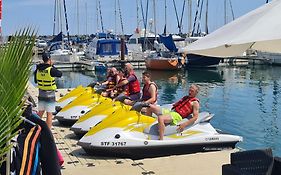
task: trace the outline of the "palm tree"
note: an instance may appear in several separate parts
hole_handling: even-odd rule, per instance
[[[35,40],[35,31],[29,28],[25,28],[14,35],[10,37],[10,41],[6,44],[0,45],[0,166],[4,160],[5,162],[6,155],[11,147],[10,141],[17,133],[16,129],[21,122],[20,116],[22,112],[21,107],[22,109],[23,104],[22,99],[26,90],[31,70],[31,66],[32,50]]]

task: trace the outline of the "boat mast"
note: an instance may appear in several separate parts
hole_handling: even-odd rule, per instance
[[[191,36],[194,36],[194,34],[196,26],[198,14],[200,5],[200,0],[197,1],[197,6],[195,15],[193,23],[193,28],[192,29]]]
[[[117,0],[114,0],[114,13],[115,21],[114,19],[115,25],[115,30],[114,28],[115,32],[115,36],[117,36]]]
[[[96,0],[96,26],[97,34],[100,30],[99,25],[99,13],[97,12],[99,12],[98,8],[99,10],[98,4],[98,0]]]
[[[229,0],[231,10],[232,14],[232,20],[236,19],[235,18],[235,17],[232,4],[231,0]]]
[[[55,35],[56,19],[56,14],[57,8],[56,10],[57,6],[57,0],[55,0],[54,7],[54,13],[53,26],[53,35]]]
[[[98,0],[99,7],[100,19],[102,30],[103,34],[104,32],[103,19],[102,18],[101,5],[100,0]]]
[[[58,33],[63,31],[63,27],[61,26],[63,26],[62,21],[63,16],[62,18],[62,12],[61,7],[62,9],[61,5],[62,7],[61,0],[59,0],[58,5],[58,10],[59,16],[58,21],[60,26],[60,30],[58,27],[58,31],[60,31]]]
[[[87,7],[87,3],[86,1],[85,6],[86,20],[86,37],[88,33],[88,12]]]
[[[205,31],[207,35],[209,33],[208,28],[208,0],[206,0],[206,8],[205,21]]]
[[[164,4],[165,2],[165,11],[164,9],[165,13],[165,23],[164,30],[163,34],[166,35],[167,33],[167,4],[166,0],[165,0]]]
[[[154,18],[154,28],[155,38],[155,42],[157,39],[157,33],[156,29],[157,31],[156,24],[156,2],[157,1],[153,0],[153,4]]]
[[[65,17],[66,27],[67,33],[68,45],[70,43],[70,39],[69,30],[67,16],[67,12],[65,0],[63,0],[64,9]]]
[[[80,33],[79,30],[79,25],[80,27],[79,22],[79,0],[76,0],[76,6],[77,20],[77,33],[78,37]]]
[[[224,0],[224,24],[228,23],[227,22],[227,15],[226,10],[227,12],[226,8],[227,8],[226,2],[227,4],[226,0]]]
[[[192,0],[188,0],[188,8],[187,13],[188,11],[188,36],[191,36],[192,30]]]
[[[136,7],[137,13],[137,30],[139,30],[139,20],[140,22],[139,15],[139,7],[138,0],[136,0],[136,5],[137,9]]]

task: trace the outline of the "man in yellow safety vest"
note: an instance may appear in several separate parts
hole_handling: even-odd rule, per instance
[[[53,62],[51,59],[50,54],[46,53],[43,53],[42,58],[44,63],[39,64],[36,69],[34,73],[35,81],[38,85],[39,90],[38,103],[38,115],[42,118],[43,115],[46,110],[47,114],[47,118],[46,122],[49,128],[51,129],[52,125],[53,112],[55,112],[55,105],[56,101],[55,96],[55,91],[57,88],[55,80],[55,77],[60,77],[62,76],[62,72],[58,70],[53,66]]]

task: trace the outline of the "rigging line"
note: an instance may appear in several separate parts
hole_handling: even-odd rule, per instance
[[[62,23],[62,12],[61,7],[62,9],[61,4],[61,0],[59,0],[59,5],[58,3],[59,7],[58,5],[59,9],[58,7],[59,18],[60,32],[64,31],[63,30]],[[59,30],[59,29],[58,28],[58,30]]]
[[[121,25],[122,35],[124,35],[124,30],[122,17],[121,13],[120,0],[118,0],[118,7],[119,11],[120,21]]]
[[[197,33],[201,33],[201,19],[203,7],[204,1],[202,0],[201,3],[200,11],[199,18],[197,25]]]
[[[207,0],[206,3],[206,10],[205,23],[205,31],[207,35],[209,33],[208,24],[208,8],[209,6],[208,5],[209,1]]]
[[[137,10],[136,8],[137,12],[137,27],[139,30],[139,9],[138,0],[136,0],[136,4]]]
[[[113,37],[117,36],[117,0],[114,0],[114,15],[115,21],[114,19],[115,30],[114,28],[115,32],[115,36]]]
[[[145,28],[144,35],[144,43],[143,44],[145,48],[142,48],[146,50],[147,49],[146,44],[146,36],[147,24],[148,10],[149,1],[147,0],[146,3],[146,11],[144,24]],[[141,2],[141,6],[143,7],[142,4],[142,0]],[[143,10],[143,8],[141,9]]]
[[[164,32],[163,32],[165,36],[167,32],[166,33],[167,20],[167,5],[166,0],[165,1],[165,21]]]
[[[230,0],[229,1],[232,14],[232,20],[236,19],[235,18],[234,11],[233,10],[232,1]]]
[[[182,12],[180,22],[180,29],[179,33],[182,34],[182,22],[185,8],[185,2],[187,1],[183,0]]]
[[[142,14],[141,12],[142,15],[144,27],[146,29],[145,17],[144,12],[142,1],[143,0],[140,0],[141,10]]]
[[[200,0],[197,1],[197,6],[196,13],[194,19],[192,31],[191,36],[195,36],[194,35],[196,24],[197,19],[198,15],[199,8],[200,4]]]
[[[63,0],[64,9],[65,15],[66,28],[67,32],[68,43],[68,45],[70,41],[69,30],[67,16],[67,12],[65,0]]]
[[[157,39],[157,35],[156,37],[157,33],[156,22],[156,2],[157,1],[153,0],[153,5],[154,9],[153,7],[154,15],[154,30],[155,34],[154,32],[155,38],[156,41]]]
[[[176,6],[175,1],[176,0],[173,0],[173,3],[175,11],[177,21],[179,30],[180,30],[180,26],[179,19]]]
[[[98,0],[99,7],[100,19],[102,30],[103,34],[104,32],[103,19],[102,18],[101,5],[100,0]]]
[[[96,0],[96,28],[98,33],[100,31],[99,24],[99,11],[98,4],[98,0]]]
[[[54,11],[54,15],[53,28],[53,35],[55,35],[55,31],[56,21],[56,10],[57,4],[57,0],[55,0]]]

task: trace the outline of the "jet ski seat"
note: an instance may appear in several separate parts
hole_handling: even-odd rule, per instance
[[[208,112],[200,112],[198,118],[192,125],[187,126],[185,129],[186,129],[199,123],[208,122],[209,122],[212,117],[215,115]],[[191,118],[191,116],[189,116],[178,123],[178,125],[170,125],[166,125],[165,129],[164,136],[169,135],[171,135],[177,133],[177,129],[179,124],[180,124],[185,122]],[[151,125],[144,129],[144,133],[152,135],[159,135],[158,130],[158,121],[155,122],[151,124]]]

